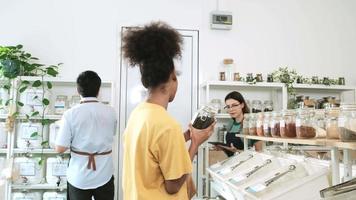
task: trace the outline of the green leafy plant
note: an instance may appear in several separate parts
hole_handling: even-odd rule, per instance
[[[15,87],[17,93],[11,97],[5,102],[5,106],[13,107],[14,104],[17,110],[24,106],[24,103],[16,99],[17,94],[23,93],[30,88],[42,90],[41,96],[34,96],[32,100],[37,101],[43,106],[42,112],[36,111],[32,111],[29,113],[25,113],[25,118],[27,121],[35,119],[39,119],[42,125],[42,134],[45,126],[50,124],[53,121],[46,119],[45,114],[50,102],[45,96],[46,91],[51,90],[53,86],[50,81],[45,81],[45,77],[56,77],[58,74],[58,68],[62,63],[47,66],[38,62],[38,58],[34,57],[29,53],[23,50],[23,45],[18,45],[16,46],[0,46],[0,78],[4,80],[1,86],[9,92],[11,88]],[[42,164],[44,160],[43,155],[43,149],[48,147],[48,141],[44,141],[44,137],[41,133],[42,141],[42,150],[41,159],[38,163]],[[20,114],[19,112],[12,112],[10,108],[9,119],[13,123]],[[23,76],[30,76],[37,77],[32,80],[34,81],[23,80]],[[30,137],[36,137],[40,136],[38,132],[34,132]]]

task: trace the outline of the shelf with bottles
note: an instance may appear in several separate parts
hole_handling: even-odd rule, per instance
[[[238,87],[257,88],[267,88],[276,89],[280,89],[284,88],[284,84],[282,83],[276,83],[262,82],[258,82],[254,84],[252,84],[240,81],[205,81],[201,86],[202,88],[211,87]]]

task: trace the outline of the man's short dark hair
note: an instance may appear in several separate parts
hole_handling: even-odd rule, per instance
[[[101,84],[101,80],[97,73],[93,71],[85,71],[81,73],[80,73],[77,79],[77,90],[79,94],[83,97],[97,97]]]

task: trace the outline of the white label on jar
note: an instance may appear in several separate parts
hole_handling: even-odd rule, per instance
[[[280,127],[285,127],[285,121],[284,120],[280,120]]]
[[[338,122],[338,126],[340,127],[344,127],[345,125],[346,119],[343,117],[339,117]]]
[[[22,130],[21,137],[22,139],[31,140],[37,140],[38,138],[37,136],[31,137],[32,134],[37,132],[39,135],[38,130],[39,132],[39,127],[35,125],[22,125],[22,129],[20,130]]]
[[[269,128],[268,123],[264,123],[263,125],[263,129],[268,129]]]
[[[300,119],[296,119],[295,123],[296,125],[296,127],[300,127],[301,125],[301,120]]]
[[[264,184],[260,183],[249,187],[248,187],[247,191],[251,193],[256,193],[261,191],[265,189],[266,187]]]
[[[55,163],[54,165],[53,163],[52,170],[52,175],[55,176],[66,176],[67,164],[63,163]]]
[[[261,127],[262,125],[262,121],[257,121],[256,124],[257,128]]]
[[[35,176],[35,163],[20,163],[20,167],[19,172],[20,170],[20,175],[25,176]]]

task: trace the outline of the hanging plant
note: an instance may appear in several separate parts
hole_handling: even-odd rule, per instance
[[[38,63],[39,59],[24,51],[22,45],[18,45],[16,46],[0,46],[0,78],[5,79],[5,81],[1,86],[9,92],[11,88],[16,87],[16,95],[9,98],[4,105],[11,108],[15,106],[18,110],[25,105],[24,103],[16,99],[17,94],[23,93],[29,88],[39,89],[41,92],[40,96],[35,95],[32,100],[39,101],[43,108],[41,112],[34,110],[29,113],[25,113],[25,120],[29,121],[32,119],[40,119],[42,126],[41,134],[44,132],[44,127],[53,121],[46,119],[45,114],[50,102],[45,96],[45,92],[52,89],[52,82],[43,80],[46,76],[55,77],[58,75],[58,68],[62,63],[47,66],[43,64]],[[14,121],[20,114],[18,111],[14,112],[15,109],[9,109],[9,116],[7,122],[7,126],[12,129],[8,131],[12,131]],[[41,144],[42,148],[41,158],[38,164],[43,164],[44,160],[43,149],[48,147],[48,141],[45,141],[43,134],[39,135],[37,131],[31,134],[31,138],[42,136],[42,142]],[[39,77],[32,82],[27,80],[23,80],[21,76],[30,76]],[[17,84],[14,83],[18,80]]]

